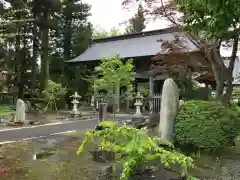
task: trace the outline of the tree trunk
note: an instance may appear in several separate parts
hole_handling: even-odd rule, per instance
[[[115,105],[116,103],[116,107],[115,110],[116,108],[116,113],[120,112],[120,82],[115,82],[116,84],[115,83],[116,87],[115,86],[116,89],[115,90],[116,100]]]
[[[41,51],[42,49],[41,56],[41,83],[40,87],[42,91],[45,88],[46,84],[49,79],[49,59],[48,55],[49,37],[49,29],[45,23],[44,26],[41,31],[42,33],[42,44]],[[43,21],[47,22],[49,18],[48,19],[49,15],[48,10],[45,10],[43,14]]]
[[[220,55],[220,51],[218,47],[214,44],[211,51],[210,58],[208,58],[211,62],[213,72],[214,78],[215,76],[216,86],[216,100],[222,102],[223,100],[224,81],[225,77],[225,66],[222,60]]]
[[[64,61],[70,60],[71,56],[71,32],[72,16],[72,12],[71,14],[67,14],[65,18],[65,22],[64,35]]]
[[[26,70],[26,51],[27,51],[26,47],[27,43],[26,39],[27,29],[27,24],[25,24],[24,27],[23,43],[23,47],[22,51],[20,68],[19,83],[18,99],[19,98],[24,98],[24,89],[25,81],[24,77]]]
[[[72,11],[69,6],[72,4],[72,0],[68,0],[69,5],[68,4],[65,10],[65,19],[64,36],[64,58],[61,65],[61,73],[63,76],[64,77],[64,83],[68,82],[67,81],[65,78],[67,78],[66,74],[65,76],[67,70],[65,66],[65,61],[67,61],[71,59],[71,44],[72,32],[71,28],[73,16],[72,18]]]
[[[212,68],[216,83],[216,100],[221,102],[223,99],[224,82],[222,67],[217,65],[218,64],[212,64]]]
[[[227,82],[226,93],[224,95],[224,100],[223,102],[225,106],[226,104],[226,106],[230,104],[231,96],[232,96],[233,86],[233,71],[236,58],[236,56],[238,48],[238,42],[239,38],[238,36],[234,38],[232,53],[229,64],[228,71],[228,78]]]
[[[22,29],[18,28],[17,31],[16,39],[15,48],[15,55],[13,68],[14,76],[14,83],[15,87],[20,87],[19,86],[20,82],[19,69],[19,64],[21,64],[21,62],[19,61],[21,58],[20,53],[21,55],[20,48],[21,42],[21,38],[19,34],[20,34],[20,30]],[[17,94],[14,95],[15,97],[19,95],[18,94],[17,92],[13,92]],[[19,89],[17,88],[15,89],[18,89],[19,92]]]
[[[37,31],[36,13],[33,10],[33,19],[36,20],[32,23],[34,23],[32,29],[33,42],[32,49],[33,54],[32,57],[32,61],[31,66],[32,64],[31,70],[32,74],[31,81],[31,89],[32,93],[36,91],[36,86],[37,82],[36,84],[37,78],[37,60],[38,48]]]
[[[210,63],[216,83],[216,100],[222,102],[223,98],[224,83],[225,75],[225,70],[226,68],[221,58],[220,52],[220,48],[222,41],[217,41],[212,44],[209,52],[209,44],[205,43],[201,43],[201,39],[197,36],[199,35],[190,34],[192,35],[189,35],[189,39],[201,50],[203,56],[205,56]],[[200,42],[200,43],[201,44],[197,43],[195,42]]]

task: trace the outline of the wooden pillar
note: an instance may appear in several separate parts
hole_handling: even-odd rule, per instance
[[[153,98],[152,100],[153,96],[153,90],[154,86],[153,88],[154,83],[153,85],[154,81],[153,83],[153,78],[151,75],[149,78],[149,111],[151,115],[153,112]]]
[[[101,102],[99,104],[99,122],[106,120],[107,116],[107,103]]]
[[[118,82],[117,84],[116,82],[116,87],[115,91],[116,95],[116,111],[117,113],[120,112],[120,82]]]
[[[97,78],[99,77],[95,76],[94,83],[94,88],[93,97],[94,103],[93,101],[95,109],[98,110],[99,107],[98,106],[97,93],[98,93],[96,88],[95,87]]]

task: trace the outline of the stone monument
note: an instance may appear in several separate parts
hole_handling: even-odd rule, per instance
[[[73,104],[73,108],[71,114],[73,117],[77,117],[80,116],[80,113],[78,109],[78,104],[80,103],[78,99],[82,97],[79,95],[78,94],[76,91],[72,96],[69,97],[73,98],[73,101],[70,102]]]
[[[177,115],[179,107],[179,92],[178,88],[176,84],[172,79],[168,78],[164,81],[162,92],[162,97],[160,115],[160,119],[158,135],[163,139],[171,141],[173,136],[172,134],[174,121]]]
[[[14,123],[17,124],[23,124],[25,121],[26,120],[25,109],[26,108],[25,105],[24,101],[20,99],[18,99],[16,105],[16,113],[14,119]]]

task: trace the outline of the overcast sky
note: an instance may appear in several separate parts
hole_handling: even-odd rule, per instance
[[[82,1],[89,4],[92,6],[91,11],[92,15],[90,18],[90,20],[94,26],[97,26],[107,30],[111,29],[113,27],[119,27],[119,24],[125,21],[131,17],[134,13],[134,9],[130,12],[128,12],[122,8],[121,4],[122,0],[84,0]],[[158,20],[154,22],[150,22],[147,26],[146,30],[151,30],[155,29],[166,28],[167,26],[166,22]],[[121,30],[125,29],[123,28],[125,27],[121,26]]]

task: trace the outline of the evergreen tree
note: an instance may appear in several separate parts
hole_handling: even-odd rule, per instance
[[[65,85],[72,84],[69,79],[77,79],[75,71],[80,68],[79,72],[84,72],[84,67],[69,67],[69,64],[65,65],[65,61],[74,58],[84,51],[88,46],[89,41],[92,34],[92,26],[87,20],[89,13],[90,7],[79,0],[6,0],[0,2],[0,71],[7,70],[9,75],[9,83],[13,84],[18,90],[18,96],[21,97],[26,90],[31,90],[31,92],[35,92],[41,85],[41,89],[43,89],[48,79],[52,79],[65,84]]]
[[[85,90],[87,90],[87,86],[88,85],[84,86],[85,82],[81,78],[87,68],[83,66],[67,64],[66,61],[74,58],[79,55],[87,49],[92,33],[92,28],[91,24],[87,20],[88,15],[89,17],[90,6],[81,2],[80,0],[63,0],[62,3],[62,10],[59,14],[59,19],[58,30],[54,33],[55,39],[52,44],[55,44],[54,52],[52,54],[50,68],[51,79],[55,81],[63,84],[76,91],[80,90],[79,84],[82,84],[80,89],[85,91],[83,92],[86,94]]]
[[[29,44],[28,42],[30,37],[29,34],[29,24],[31,21],[31,16],[29,13],[27,2],[24,0],[10,0],[8,6],[1,6],[2,10],[0,15],[1,17],[1,28],[2,45],[5,53],[4,56],[3,65],[1,70],[8,70],[8,75],[9,84],[15,85],[18,89],[18,97],[22,97],[24,92],[25,84],[27,84],[26,78],[30,60],[29,57],[30,52],[29,51]]]
[[[126,31],[126,34],[141,32],[143,31],[141,30],[144,30],[146,26],[145,25],[146,18],[145,17],[145,12],[143,6],[140,4],[138,8],[137,12],[130,20],[129,18],[128,25],[125,31]]]

